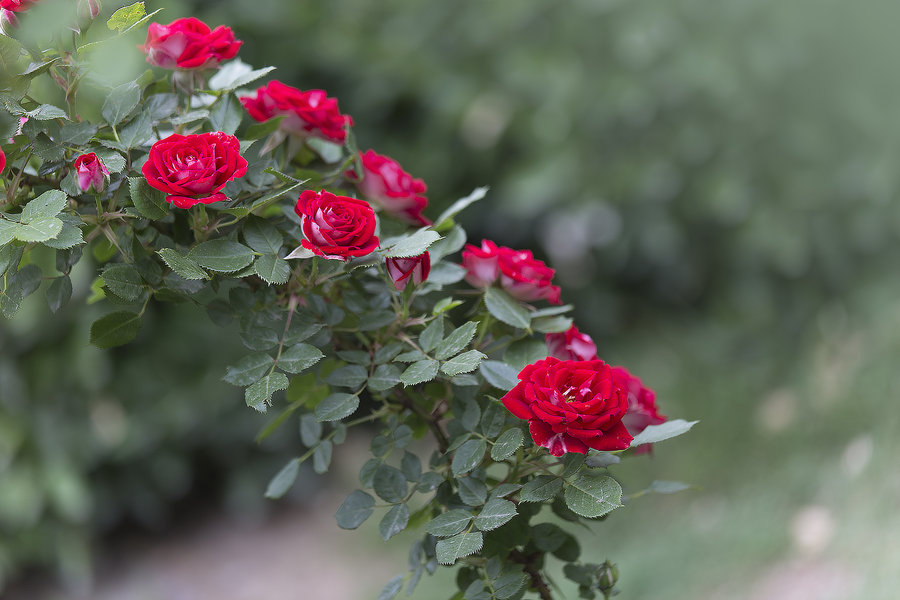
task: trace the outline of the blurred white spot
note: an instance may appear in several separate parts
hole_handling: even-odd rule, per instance
[[[849,443],[842,454],[841,463],[844,470],[848,475],[855,476],[859,475],[865,468],[871,460],[873,453],[873,441],[870,435],[866,434],[857,437]]]
[[[762,429],[770,433],[776,433],[784,430],[792,423],[796,415],[797,397],[793,392],[785,389],[779,389],[771,392],[759,405],[757,411],[757,421]]]
[[[475,98],[463,116],[460,128],[460,134],[465,142],[471,147],[477,149],[483,149],[491,147],[496,143],[510,121],[510,109],[508,101],[501,95],[492,93],[486,93]]]
[[[809,505],[802,508],[796,513],[791,521],[790,529],[793,542],[798,551],[804,554],[811,555],[820,554],[827,546],[833,536],[835,527],[834,517],[829,509],[820,505]]]
[[[123,442],[127,434],[128,424],[126,415],[122,407],[115,399],[103,399],[92,404],[90,412],[90,418],[96,434],[107,446],[117,446]]]

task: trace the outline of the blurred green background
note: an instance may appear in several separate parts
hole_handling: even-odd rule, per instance
[[[897,3],[820,0],[630,0],[459,0],[455,2],[332,0],[328,2],[148,0],[148,10],[163,7],[162,22],[189,15],[232,27],[245,42],[239,57],[256,67],[276,65],[278,79],[301,88],[325,88],[353,118],[359,146],[390,155],[429,185],[430,214],[479,185],[491,185],[490,195],[461,218],[475,242],[486,236],[511,247],[530,248],[556,268],[564,299],[577,305],[576,322],[597,341],[603,359],[627,366],[656,391],[663,413],[702,421],[692,432],[615,471],[632,492],[656,478],[686,480],[697,488],[677,495],[638,498],[584,536],[587,559],[619,562],[621,599],[894,599],[900,580],[899,466],[900,288],[895,273],[900,257],[900,142]],[[261,495],[267,478],[297,442],[288,436],[259,449],[251,441],[260,420],[246,410],[238,392],[218,380],[231,352],[214,327],[187,311],[161,308],[153,328],[116,355],[86,348],[91,313],[74,302],[60,318],[34,302],[0,333],[0,573],[33,564],[60,565],[71,581],[83,581],[85,548],[121,522],[162,529],[195,494],[212,509],[247,515],[268,509]],[[123,74],[142,68],[142,57],[128,45],[116,61]],[[405,564],[401,537],[393,567],[373,580],[367,598]],[[439,580],[413,597],[442,597]],[[148,381],[133,365],[149,363],[159,376]],[[125,3],[105,1],[104,16]]]

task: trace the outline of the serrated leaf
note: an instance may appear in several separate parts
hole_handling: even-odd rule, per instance
[[[278,129],[280,124],[286,117],[286,115],[279,115],[262,122],[255,123],[247,127],[241,138],[243,140],[256,140],[267,136],[273,133]]]
[[[477,350],[470,350],[459,355],[445,362],[441,367],[441,371],[452,377],[463,373],[467,373],[476,369],[481,361],[487,356]]]
[[[426,353],[436,348],[443,338],[444,332],[444,322],[443,318],[436,318],[426,327],[420,335],[418,340],[419,346]]]
[[[68,199],[65,193],[59,190],[49,190],[27,203],[20,215],[20,221],[23,223],[30,223],[39,218],[46,218],[55,217],[65,208]]]
[[[372,375],[368,380],[367,386],[371,390],[376,392],[385,391],[400,383],[400,371],[395,365],[383,364],[377,367]]]
[[[7,247],[7,244],[15,238],[15,233],[19,225],[18,223],[5,220],[0,217],[0,247]]]
[[[434,356],[439,360],[443,360],[455,355],[465,348],[475,335],[477,328],[477,323],[470,321],[451,332],[438,346]]]
[[[496,441],[491,450],[491,456],[493,460],[498,461],[504,460],[516,452],[517,449],[522,446],[524,439],[524,435],[520,428],[514,427],[504,431]]]
[[[527,577],[523,572],[505,573],[493,582],[494,596],[499,600],[506,600],[515,596],[525,585],[527,581]]]
[[[607,452],[592,453],[586,457],[585,462],[589,467],[597,467],[604,468],[614,464],[618,464],[622,461],[618,455]]]
[[[222,94],[212,106],[207,117],[214,131],[220,131],[229,135],[233,135],[239,126],[245,113],[240,103],[233,93]]]
[[[501,289],[493,287],[489,287],[485,289],[484,299],[486,306],[490,314],[500,321],[507,324],[519,328],[526,329],[530,326],[531,318],[527,309],[518,301]]]
[[[516,507],[513,502],[499,498],[495,498],[488,501],[474,520],[475,526],[482,531],[489,531],[498,528],[512,519],[517,513]]]
[[[483,545],[483,534],[480,532],[472,532],[470,533],[461,533],[448,539],[438,541],[435,550],[437,559],[440,564],[451,565],[459,558],[471,555],[479,551]]]
[[[429,249],[433,263],[437,263],[444,257],[454,253],[463,248],[466,242],[466,234],[462,227],[456,225],[441,239],[435,242]]]
[[[16,239],[25,242],[43,242],[51,239],[55,237],[61,232],[63,225],[63,221],[57,217],[36,217],[29,223],[19,223],[13,232]]]
[[[573,319],[563,316],[554,316],[550,317],[533,318],[530,325],[535,331],[543,333],[553,333],[564,332],[571,328],[573,324]]]
[[[64,219],[62,230],[53,238],[41,242],[46,246],[60,250],[64,250],[85,243],[82,231],[79,227]]]
[[[157,251],[157,253],[172,270],[183,278],[189,280],[208,279],[209,275],[193,260],[180,254],[176,250],[168,248],[164,248]]]
[[[441,236],[434,230],[427,228],[423,228],[408,236],[401,239],[390,247],[384,255],[388,258],[404,258],[417,256],[425,252],[431,244],[438,240]]]
[[[273,394],[277,391],[288,389],[289,381],[285,375],[281,373],[273,373],[264,377],[247,388],[245,392],[246,405],[260,412],[265,413],[270,402]]]
[[[48,288],[46,298],[51,312],[55,314],[58,310],[70,300],[72,293],[72,285],[70,277],[67,275],[55,278]]]
[[[126,126],[122,130],[119,135],[120,143],[127,149],[133,148],[142,145],[153,137],[152,121],[150,111],[144,110]]]
[[[261,378],[271,367],[275,360],[268,354],[264,353],[255,353],[241,358],[235,365],[227,367],[223,380],[235,386],[245,386],[253,384]]]
[[[330,440],[323,440],[315,448],[313,455],[313,470],[318,474],[323,474],[327,472],[332,457],[333,445]]]
[[[244,86],[254,81],[263,77],[275,69],[275,67],[267,67],[255,70],[249,65],[243,62],[239,59],[235,59],[222,66],[214,76],[209,81],[210,89],[220,91],[230,91]]]
[[[622,489],[616,480],[607,476],[598,476],[589,472],[581,472],[573,482],[566,486],[564,497],[566,504],[572,511],[583,517],[592,518],[602,516],[621,506]]]
[[[125,159],[121,153],[111,149],[100,147],[91,148],[106,166],[108,170],[111,174],[119,173],[123,171],[126,165]]]
[[[337,421],[353,414],[358,408],[360,401],[358,396],[345,393],[335,393],[328,396],[315,407],[315,416],[317,421]]]
[[[269,284],[276,285],[280,285],[286,283],[290,276],[290,266],[285,260],[272,254],[264,254],[256,259],[253,267],[257,275]]]
[[[113,294],[127,301],[133,301],[137,300],[144,288],[143,282],[139,273],[133,266],[122,263],[109,265],[102,271],[102,277],[105,284]]]
[[[504,391],[509,391],[518,384],[518,372],[512,367],[500,361],[486,360],[481,362],[479,367],[479,371],[488,383],[495,387]]]
[[[277,254],[283,244],[283,235],[270,223],[265,219],[253,217],[249,219],[244,226],[243,231],[244,240],[255,251],[265,254]]]
[[[434,223],[438,226],[442,225],[445,220],[452,218],[473,203],[483,198],[489,189],[488,187],[478,187],[472,191],[469,195],[456,201],[442,213]]]
[[[253,252],[250,248],[239,243],[223,239],[217,239],[201,243],[191,249],[187,256],[198,264],[211,270],[221,272],[232,272],[244,268],[252,262],[254,257]]]
[[[401,470],[409,482],[413,483],[417,482],[421,476],[421,461],[418,456],[408,451],[405,451],[401,463]]]
[[[663,423],[659,425],[652,425],[648,426],[632,439],[631,447],[649,443],[655,443],[669,439],[684,434],[700,421],[686,421],[682,419],[674,419]]]
[[[487,446],[485,440],[481,439],[473,439],[465,442],[455,453],[451,464],[451,468],[454,475],[459,476],[472,470],[480,464],[487,450]]]
[[[299,471],[300,463],[299,459],[295,458],[289,461],[270,481],[265,492],[264,497],[271,499],[277,499],[282,497],[293,485],[298,475]]]
[[[299,373],[320,361],[325,356],[317,347],[304,343],[299,343],[284,351],[278,360],[278,366],[283,370],[292,373]]]
[[[105,315],[93,323],[90,330],[90,343],[100,348],[109,348],[126,344],[135,338],[141,326],[141,316],[135,313],[126,311],[119,311]]]
[[[115,11],[107,21],[107,27],[111,30],[116,30],[122,32],[135,24],[146,15],[144,2],[138,2],[133,4],[123,7]]]
[[[374,511],[375,499],[367,493],[360,490],[356,490],[350,494],[340,506],[335,515],[338,526],[344,529],[355,529],[361,525]]]
[[[409,510],[406,504],[397,504],[388,511],[382,519],[379,525],[379,533],[385,542],[398,533],[402,532],[408,524],[410,515]]]
[[[135,82],[128,82],[112,89],[106,97],[101,109],[101,113],[104,118],[110,125],[114,127],[124,119],[137,105],[140,100],[140,89]]]
[[[397,575],[390,580],[380,592],[376,600],[391,600],[396,597],[396,596],[402,588],[404,579],[403,575]]]
[[[168,204],[165,200],[165,194],[149,185],[143,177],[128,177],[129,189],[132,202],[137,210],[145,217],[152,220],[157,220],[163,218],[168,212]]]
[[[345,365],[333,371],[325,378],[326,382],[334,386],[347,387],[353,389],[357,389],[365,382],[368,377],[368,373],[366,369],[360,365]]]
[[[462,501],[469,506],[477,506],[484,503],[487,497],[487,488],[484,482],[469,476],[458,478],[458,492]]]
[[[523,486],[520,484],[503,483],[498,485],[492,490],[490,494],[490,498],[502,498],[511,494],[521,489]]]
[[[523,486],[519,496],[520,502],[543,502],[551,499],[556,496],[562,487],[563,481],[558,477],[547,475],[538,475]]]
[[[198,110],[192,110],[186,113],[170,117],[168,120],[172,125],[182,125],[198,121],[210,117],[210,111],[205,109],[200,109]]]
[[[31,119],[42,120],[51,120],[61,118],[69,120],[66,112],[62,109],[53,105],[47,104],[42,104],[24,114]]]
[[[430,381],[434,379],[437,375],[439,367],[439,362],[435,360],[428,359],[418,361],[410,365],[400,376],[400,380],[405,386],[409,386]]]
[[[404,500],[408,490],[408,486],[406,478],[400,470],[394,467],[384,464],[380,464],[376,470],[373,479],[373,488],[375,492],[379,497],[387,502],[394,503],[401,502]]]

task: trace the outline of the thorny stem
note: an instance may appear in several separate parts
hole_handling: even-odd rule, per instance
[[[438,443],[439,450],[443,455],[449,446],[449,440],[441,428],[436,417],[423,409],[404,393],[398,391],[398,396],[403,406],[411,410],[420,417],[425,420],[436,439]]]
[[[538,592],[542,600],[553,600],[550,590],[543,578],[540,572],[536,567],[534,563],[534,558],[540,555],[537,553],[527,556],[518,550],[514,550],[508,555],[512,560],[523,565],[525,571],[530,576],[532,585]]]

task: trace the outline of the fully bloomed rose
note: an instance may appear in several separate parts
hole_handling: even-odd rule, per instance
[[[517,417],[528,420],[530,433],[536,444],[547,448],[552,455],[560,456],[568,452],[587,453],[589,448],[606,451],[627,449],[633,439],[622,422],[628,406],[626,390],[615,380],[611,368],[603,360],[577,361],[562,361],[553,357],[548,357],[524,368],[518,375],[520,382],[501,399],[505,407]]]
[[[285,133],[303,137],[312,136],[342,144],[346,141],[346,127],[353,125],[352,117],[340,113],[337,99],[327,97],[325,90],[315,89],[303,91],[274,80],[256,90],[255,96],[247,96],[240,99],[242,104],[253,119],[257,121],[264,121],[277,116],[285,116],[278,126]]]
[[[87,192],[91,190],[95,192],[101,192],[105,187],[109,180],[109,171],[98,156],[94,153],[89,153],[80,156],[75,160],[74,165],[75,173],[79,189],[83,192]]]
[[[21,12],[27,10],[31,4],[37,3],[37,0],[0,0],[0,8],[14,12]]]
[[[240,154],[240,143],[236,137],[220,132],[187,135],[173,134],[153,144],[150,150],[148,158],[141,171],[150,186],[167,193],[166,201],[180,208],[187,208],[199,203],[207,204],[227,199],[220,191],[228,181],[241,177],[246,173],[247,162]]]
[[[145,44],[138,47],[147,54],[147,63],[167,69],[179,69],[196,70],[217,67],[221,62],[235,57],[242,43],[236,39],[231,29],[225,26],[219,26],[212,30],[204,23],[195,17],[178,19],[167,25],[151,22]]]
[[[300,194],[294,211],[301,217],[301,228],[305,238],[301,243],[303,247],[324,258],[346,260],[371,253],[378,247],[379,241],[375,234],[376,222],[373,209],[366,201],[338,195],[325,191],[316,192],[311,190],[306,190]]]
[[[427,225],[432,223],[421,214],[428,202],[427,198],[424,194],[428,188],[422,179],[414,178],[408,173],[392,158],[375,153],[372,149],[360,154],[363,173],[361,178],[357,183],[357,188],[364,197],[377,204],[391,215],[414,224]],[[350,171],[348,175],[357,178],[356,172]]]
[[[548,347],[548,354],[562,360],[592,360],[597,358],[597,348],[591,337],[581,332],[574,325],[564,332],[547,334],[545,339]]]
[[[429,252],[425,251],[424,253],[416,256],[405,258],[386,258],[386,269],[394,284],[397,290],[401,290],[405,289],[408,283],[412,282],[414,286],[418,286],[426,280],[430,272],[431,261]]]
[[[631,435],[636,435],[650,425],[657,425],[666,421],[666,417],[658,412],[655,399],[655,392],[651,389],[644,386],[640,378],[633,375],[626,369],[622,367],[612,367],[612,373],[614,380],[627,392],[628,409],[623,419],[624,424]],[[637,450],[649,449],[649,446],[642,446]]]
[[[512,296],[527,302],[544,299],[553,304],[561,304],[559,287],[551,284],[555,271],[543,262],[534,258],[530,250],[516,250],[506,247],[499,247],[491,240],[483,240],[481,247],[467,245],[462,252],[463,264],[467,271],[466,281],[476,287],[486,287],[492,285],[499,278],[501,287]]]

